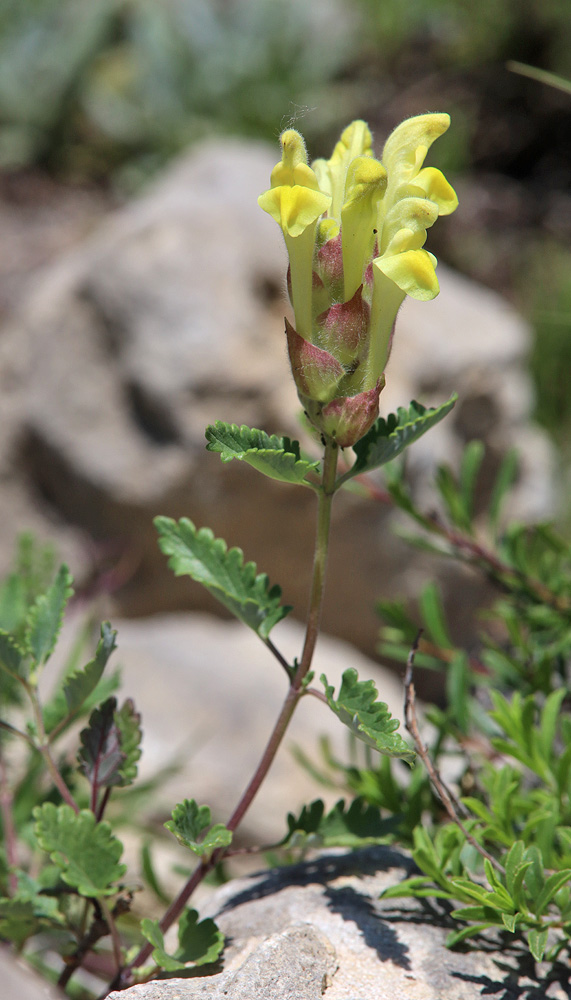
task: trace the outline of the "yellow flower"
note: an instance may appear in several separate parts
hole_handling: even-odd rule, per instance
[[[282,134],[282,158],[271,173],[271,188],[259,197],[259,203],[281,226],[289,256],[289,286],[296,326],[287,325],[289,355],[300,399],[317,428],[344,444],[354,444],[375,419],[397,313],[406,295],[427,301],[440,291],[435,273],[436,259],[423,248],[429,230],[438,216],[452,213],[458,205],[455,193],[439,169],[422,166],[430,146],[449,126],[448,114],[426,114],[406,120],[388,137],[380,161],[373,157],[371,132],[365,122],[355,120],[343,132],[329,160],[317,160],[310,167],[301,134],[291,129]]]

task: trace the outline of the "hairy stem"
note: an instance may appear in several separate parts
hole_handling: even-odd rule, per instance
[[[228,829],[235,832],[267,775],[281,743],[298,702],[304,694],[303,681],[310,668],[319,631],[324,588],[332,504],[337,466],[338,448],[334,441],[327,440],[325,446],[321,487],[318,496],[317,526],[312,581],[306,631],[302,655],[293,678],[290,666],[271,643],[266,643],[285,669],[290,680],[290,685],[279,715],[257,768],[226,825]],[[201,862],[176,898],[164,914],[159,925],[163,934],[180,917],[189,898],[207,874],[221,859],[226,852],[222,847],[213,853],[209,860]],[[146,962],[154,947],[150,942],[143,946],[129,965],[121,969],[110,986],[110,990],[127,988],[132,979],[132,970]]]
[[[32,704],[38,735],[38,741],[36,744],[36,748],[41,754],[47,769],[54,783],[61,795],[64,801],[77,813],[80,811],[78,806],[64,781],[54,760],[52,755],[49,741],[46,735],[41,707],[35,690],[28,686],[28,693]]]

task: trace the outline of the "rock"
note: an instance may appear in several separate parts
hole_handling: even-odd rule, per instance
[[[201,915],[214,917],[227,939],[223,971],[201,979],[175,979],[152,982],[110,995],[110,1000],[261,1000],[317,1000],[323,995],[328,1000],[479,1000],[484,995],[492,1000],[530,1000],[537,997],[565,1000],[569,993],[546,978],[530,977],[520,954],[506,943],[488,941],[485,951],[475,949],[460,953],[446,949],[445,940],[454,923],[438,901],[379,900],[380,892],[411,874],[414,867],[406,854],[390,848],[374,847],[348,854],[330,851],[316,859],[298,865],[259,873],[228,883],[214,892]]]
[[[298,404],[285,355],[283,329],[285,255],[276,226],[256,205],[257,194],[266,187],[277,152],[262,145],[228,140],[199,146],[173,166],[140,199],[115,213],[94,235],[46,270],[0,335],[0,476],[5,486],[0,508],[0,562],[6,565],[16,529],[29,523],[57,536],[77,572],[87,574],[94,551],[122,555],[115,577],[124,581],[116,595],[118,610],[132,616],[185,607],[212,610],[215,604],[198,585],[174,580],[157,550],[152,515],[188,516],[240,548],[283,587],[285,600],[304,616],[309,588],[315,502],[309,491],[276,484],[236,462],[225,465],[204,450],[204,426],[217,418],[298,436]],[[488,448],[478,505],[483,505],[502,454],[515,443],[523,449],[514,512],[530,517],[546,516],[554,502],[548,441],[529,426],[532,391],[524,368],[529,336],[524,322],[498,296],[440,267],[441,295],[433,303],[406,302],[399,321],[383,399],[384,412],[415,397],[430,404],[441,402],[454,388],[461,396],[453,415],[411,449],[410,468],[428,502],[434,461],[455,461],[465,440],[481,436]],[[411,592],[422,578],[436,571],[391,535],[391,513],[348,494],[336,498],[324,626],[372,653],[379,628],[371,607],[377,597]],[[463,634],[483,591],[466,575],[442,566],[438,569],[459,634]]]

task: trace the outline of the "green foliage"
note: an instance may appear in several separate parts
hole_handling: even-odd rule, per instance
[[[466,650],[456,643],[438,587],[431,581],[422,589],[414,613],[398,600],[379,602],[378,610],[383,622],[380,650],[404,663],[421,626],[423,630],[414,667],[445,671],[447,707],[427,706],[426,715],[432,726],[428,753],[437,770],[452,756],[459,790],[458,823],[451,823],[426,773],[416,768],[410,782],[388,758],[379,766],[367,759],[344,765],[324,747],[325,767],[312,769],[324,782],[349,791],[399,820],[395,839],[411,847],[414,859],[421,873],[393,887],[384,896],[438,897],[447,900],[460,927],[448,937],[452,946],[491,928],[523,937],[535,960],[553,960],[570,945],[571,921],[571,705],[569,699],[569,671],[571,664],[571,547],[548,526],[504,525],[502,506],[518,465],[513,454],[507,455],[492,488],[488,510],[476,512],[475,495],[484,457],[479,443],[467,446],[457,475],[445,466],[436,475],[443,510],[429,515],[419,509],[397,466],[388,468],[386,485],[396,505],[422,530],[409,540],[433,553],[470,564],[497,586],[499,597],[485,615],[479,643]]]
[[[356,476],[371,471],[393,460],[431,428],[441,421],[452,409],[458,396],[454,394],[450,399],[439,407],[427,408],[413,400],[408,409],[400,407],[397,414],[391,414],[386,418],[379,418],[367,434],[354,445],[356,460],[352,468],[339,479],[338,486]]]
[[[395,829],[394,819],[382,819],[378,807],[369,804],[362,799],[355,798],[347,809],[342,798],[327,814],[322,800],[316,800],[308,806],[304,806],[298,817],[291,813],[287,816],[288,832],[285,839],[279,846],[289,850],[297,848],[308,849],[338,847],[354,848],[369,845],[386,843]]]
[[[174,808],[172,815],[172,820],[163,825],[174,835],[181,844],[203,859],[208,860],[216,849],[228,847],[232,840],[232,832],[221,823],[211,826],[211,812],[208,806],[198,806],[195,800],[185,800]]]
[[[313,486],[307,479],[308,473],[317,473],[320,463],[303,459],[300,454],[299,443],[286,437],[269,436],[265,432],[234,424],[229,424],[218,421],[206,429],[207,450],[220,453],[222,461],[227,462],[233,459],[242,460],[270,478],[286,483]]]
[[[146,0],[91,0],[87,6],[72,0],[21,0],[0,14],[0,165],[14,167],[41,162],[89,174],[106,173],[127,162],[130,182],[136,182],[189,144],[215,130],[229,134],[243,133],[274,139],[276,123],[296,108],[320,106],[320,127],[337,117],[350,98],[350,89],[338,81],[354,50],[354,35],[347,17],[331,18],[324,12],[312,12],[302,0],[293,0],[285,7],[270,0],[180,0],[176,3],[155,4]]]
[[[63,691],[67,706],[69,715],[73,716],[95,689],[100,680],[110,656],[116,647],[116,631],[112,629],[108,622],[104,622],[101,627],[101,638],[94,657],[82,670],[75,670],[66,676],[63,687]]]
[[[90,810],[83,810],[77,813],[68,805],[57,806],[49,802],[34,809],[34,817],[36,821],[35,832],[38,844],[49,853],[52,860],[61,870],[61,878],[85,897],[96,897],[110,895],[117,891],[116,883],[125,874],[126,866],[118,862],[122,852],[122,845],[112,834],[109,824],[102,822],[97,823],[95,815]]]
[[[117,710],[117,701],[113,697],[108,699],[92,712],[88,727],[80,733],[81,746],[78,755],[79,767],[92,786],[92,794],[96,795],[98,788],[130,785],[137,775],[137,762],[141,756],[140,743],[142,735],[140,724],[140,717],[130,699],[125,702],[121,710]]]
[[[178,523],[166,517],[157,517],[155,522],[159,535],[159,546],[164,554],[170,556],[169,566],[177,576],[188,575],[201,584],[232,613],[266,640],[272,628],[288,614],[291,608],[280,604],[281,590],[277,585],[270,587],[267,574],[258,574],[254,562],[243,563],[243,552],[237,548],[228,549],[223,539],[216,539],[209,528],[197,530],[190,520],[183,518]]]
[[[208,918],[199,922],[197,911],[186,907],[179,921],[178,936],[179,945],[174,955],[167,954],[165,950],[164,939],[158,922],[144,917],[141,923],[141,931],[154,947],[152,957],[159,967],[166,971],[175,973],[185,968],[191,963],[196,966],[215,962],[224,947],[224,935],[218,929],[214,921]]]
[[[26,642],[26,649],[29,653],[35,666],[43,666],[50,657],[52,653],[63,622],[63,616],[66,605],[73,592],[71,585],[71,577],[66,566],[62,566],[59,571],[54,582],[48,590],[37,598],[27,617]]]
[[[330,686],[325,675],[321,676],[329,706],[343,724],[347,726],[356,737],[383,754],[393,757],[398,757],[412,764],[416,754],[396,731],[399,725],[398,720],[393,719],[385,703],[377,701],[377,691],[373,680],[359,681],[357,671],[350,667],[344,672],[337,700],[334,696],[334,686]]]

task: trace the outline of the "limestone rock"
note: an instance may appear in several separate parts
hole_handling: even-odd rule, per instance
[[[117,575],[126,577],[116,599],[123,613],[137,615],[189,606],[211,610],[214,604],[199,586],[173,579],[158,551],[151,519],[155,514],[185,515],[241,548],[283,587],[285,597],[303,617],[308,596],[315,503],[310,492],[278,484],[235,462],[225,465],[204,450],[204,426],[217,418],[298,436],[298,403],[286,361],[283,330],[285,255],[276,225],[257,206],[256,197],[266,186],[277,151],[261,145],[229,140],[197,147],[177,163],[137,201],[116,212],[92,236],[37,277],[21,308],[0,333],[0,476],[5,487],[0,502],[0,562],[6,566],[15,530],[29,523],[59,537],[76,570],[85,573],[93,547],[123,555]],[[441,402],[454,388],[461,396],[453,415],[410,450],[410,467],[424,489],[435,461],[455,461],[463,443],[476,435],[489,445],[483,479],[484,495],[503,452],[516,443],[523,452],[514,510],[527,517],[547,515],[553,502],[549,446],[529,425],[531,390],[524,366],[529,336],[524,323],[500,297],[440,267],[441,294],[433,303],[406,302],[402,309],[382,400],[385,412],[416,397],[429,404]],[[411,592],[419,572],[435,574],[390,533],[390,512],[345,494],[336,500],[325,628],[372,652],[378,628],[372,608],[375,597]],[[478,593],[472,582],[442,567],[439,571],[461,632]]]
[[[399,851],[378,846],[349,854],[334,851],[302,864],[261,873],[230,882],[214,892],[202,915],[214,917],[228,939],[223,971],[202,979],[177,979],[153,982],[110,995],[110,1000],[266,1000],[295,1000],[324,997],[329,1000],[479,1000],[484,995],[492,1000],[534,1000],[538,997],[564,1000],[568,995],[564,988],[543,977],[535,978],[510,944],[489,941],[485,950],[449,951],[444,942],[454,923],[437,901],[425,906],[422,901],[378,899],[382,891],[413,872],[409,857]]]
[[[7,1000],[57,1000],[61,1000],[61,992],[44,979],[43,979],[19,958],[5,945],[0,945],[0,979],[2,996]]]

